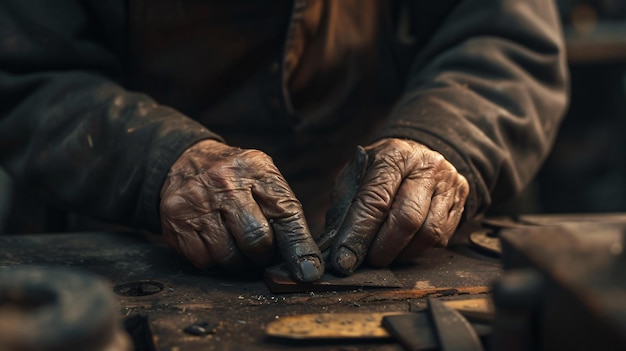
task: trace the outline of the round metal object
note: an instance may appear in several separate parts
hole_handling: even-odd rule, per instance
[[[117,295],[128,297],[135,297],[146,296],[156,294],[162,292],[165,286],[161,283],[156,281],[138,281],[136,282],[132,282],[115,286],[113,290]]]
[[[494,234],[488,230],[481,230],[473,232],[469,235],[469,242],[479,249],[493,255],[500,256],[502,255],[502,250],[499,237]]]
[[[64,268],[18,267],[16,268],[0,269],[0,350],[41,351],[80,350],[101,351],[131,351],[132,344],[128,336],[122,329],[119,317],[118,302],[105,281],[88,273]]]

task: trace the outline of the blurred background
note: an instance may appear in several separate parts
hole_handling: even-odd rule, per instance
[[[626,0],[557,0],[564,27],[572,85],[570,107],[550,156],[533,183],[522,196],[503,207],[494,209],[494,214],[537,213],[560,213],[621,212],[626,211],[626,140],[623,136],[626,132]]]
[[[492,210],[492,215],[532,213],[567,213],[626,212],[626,140],[623,136],[626,132],[626,0],[557,0],[564,28],[572,80],[571,104],[552,153],[534,181],[521,196],[509,203]],[[14,233],[54,231],[62,231],[72,219],[55,209],[41,206],[35,195],[23,190],[17,195],[8,176],[0,169],[0,233]]]

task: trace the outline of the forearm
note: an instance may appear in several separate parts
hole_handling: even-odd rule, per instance
[[[65,208],[103,220],[158,230],[158,205],[160,188],[170,166],[183,150],[198,140],[215,136],[204,128],[174,110],[159,105],[145,95],[130,93],[105,78],[85,72],[66,72],[32,75],[25,77],[0,76],[0,80],[14,92],[20,89],[26,97],[0,118],[0,159],[3,165],[18,182],[24,183]]]
[[[405,93],[393,112],[380,137],[398,137],[416,140],[443,154],[469,181],[471,190],[466,207],[467,214],[471,217],[482,212],[493,202],[509,198],[521,190],[534,175],[551,147],[567,102],[567,77],[563,45],[556,10],[551,2],[535,0],[467,0],[461,2],[448,16],[445,22],[415,59]]]
[[[120,84],[123,79],[122,58],[123,28],[112,28],[108,36],[86,8],[88,4],[77,1],[55,2],[40,0],[26,2],[6,0],[0,3],[0,94],[0,164],[19,182],[38,192],[60,206],[98,219],[158,230],[158,197],[163,180],[170,166],[185,148],[200,139],[219,138],[177,111],[159,105],[147,96],[126,91]],[[122,11],[122,2],[110,2],[110,8]],[[123,14],[111,19],[109,24],[118,23]]]

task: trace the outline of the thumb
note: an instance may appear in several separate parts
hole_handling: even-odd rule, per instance
[[[332,205],[326,214],[324,235],[319,239],[318,244],[321,251],[323,251],[330,247],[334,238],[342,223],[360,186],[368,165],[368,155],[362,146],[357,146],[355,155],[349,163],[342,169],[337,178],[333,189],[331,193],[332,201]]]

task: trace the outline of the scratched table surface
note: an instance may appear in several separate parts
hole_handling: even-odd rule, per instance
[[[423,302],[424,296],[441,295],[479,294],[487,292],[492,281],[501,274],[501,265],[498,259],[480,254],[461,243],[445,249],[433,249],[413,262],[394,266],[392,270],[402,284],[402,288],[390,289],[361,288],[356,290],[281,294],[272,294],[263,281],[262,272],[249,272],[245,276],[232,274],[219,270],[204,271],[196,269],[162,243],[159,236],[134,233],[102,232],[0,236],[0,269],[23,265],[72,267],[84,269],[102,276],[110,282],[119,299],[121,318],[141,320],[148,326],[147,344],[137,349],[175,350],[402,350],[401,346],[391,339],[374,340],[297,342],[274,339],[265,336],[265,327],[274,320],[298,314],[319,313],[407,311]],[[212,334],[201,336],[184,333],[184,328],[194,323],[208,323],[217,325]]]

